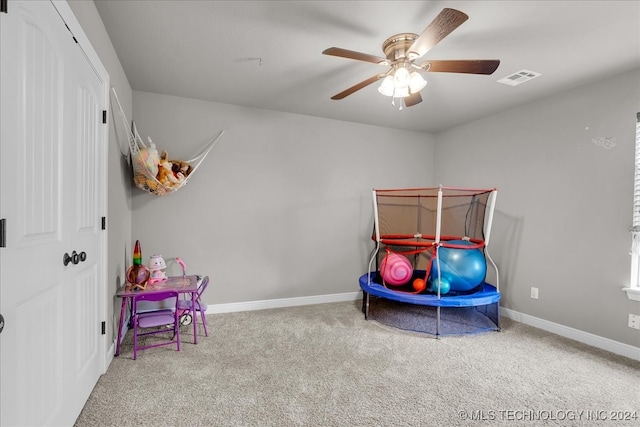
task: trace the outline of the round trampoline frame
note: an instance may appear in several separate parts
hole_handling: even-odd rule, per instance
[[[403,303],[436,307],[436,336],[440,336],[440,327],[441,307],[469,307],[490,306],[495,308],[490,318],[496,326],[495,330],[500,331],[499,303],[500,299],[498,268],[487,250],[490,236],[497,193],[497,189],[467,189],[441,186],[437,188],[385,190],[373,190],[374,216],[374,233],[372,237],[377,244],[370,257],[368,272],[359,278],[359,284],[363,292],[362,310],[366,320],[369,316],[370,295]],[[478,286],[478,291],[466,294],[441,295],[439,287],[436,293],[411,292],[387,288],[378,271],[371,270],[382,247],[388,252],[395,252],[388,250],[390,246],[416,248],[404,253],[417,253],[434,250],[430,262],[440,263],[437,254],[439,247],[466,249],[483,249],[485,258],[495,271],[496,286],[485,282]],[[411,234],[381,234],[380,229],[377,192],[414,192],[420,195],[422,190],[431,197],[437,189],[437,205],[435,234],[428,235],[419,233]],[[465,195],[484,194],[490,193],[487,199],[484,215],[488,217],[484,222],[483,239],[463,236],[441,235],[443,197],[447,191],[464,193]],[[470,245],[463,245],[447,242],[453,240],[466,240]],[[438,275],[441,270],[438,264]],[[428,267],[425,276],[429,274]]]

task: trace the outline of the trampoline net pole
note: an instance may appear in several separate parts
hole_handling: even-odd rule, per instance
[[[369,285],[371,283],[372,265],[378,254],[380,245],[378,241],[376,244],[375,250],[374,250],[369,262],[368,271],[368,281]]]
[[[489,196],[488,207],[488,216],[486,225],[485,236],[484,241],[485,239],[485,246],[488,246],[490,239],[493,217],[494,213],[495,201],[497,197],[497,190],[493,190]]]
[[[372,192],[373,198],[374,225],[374,229],[376,242],[376,246],[371,257],[369,261],[368,272],[368,282],[370,285],[371,281],[372,265],[375,258],[377,258],[380,246],[380,237],[379,218],[378,213],[377,194],[375,188]]]
[[[488,250],[488,246],[490,239],[493,217],[494,213],[495,201],[497,197],[497,190],[494,189],[491,193],[489,198],[488,205],[488,216],[485,233],[485,238],[484,245],[485,255],[491,264],[495,272],[496,276],[496,289],[499,293],[500,290],[499,285],[499,272],[497,266],[493,260]]]
[[[438,272],[437,283],[437,296],[439,300],[441,296],[441,275],[440,260],[438,254],[439,249],[441,228],[442,214],[443,193],[442,189],[442,185],[440,185],[437,195],[437,206],[436,219],[435,242],[435,248],[434,253],[435,261],[437,268]],[[439,323],[440,309],[438,306],[437,315],[437,330],[439,327]]]
[[[373,191],[373,198],[374,220],[374,226],[375,230],[376,242],[380,242],[379,216],[377,198],[377,194],[375,188]]]
[[[435,242],[437,245],[440,241],[441,222],[442,218],[441,219],[442,211],[442,198],[443,194],[442,190],[442,186],[440,186],[440,187],[437,194],[437,208],[436,219]]]

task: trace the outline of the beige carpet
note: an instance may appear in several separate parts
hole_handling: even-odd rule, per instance
[[[132,358],[131,333],[127,334],[121,356],[114,359],[105,375],[101,377],[75,426],[454,426],[489,425],[636,426],[640,424],[640,362],[618,356],[503,318],[502,331],[437,339],[429,335],[395,329],[363,318],[359,301],[214,315],[208,315],[209,338],[201,337],[197,346],[191,343],[190,326],[182,327],[182,352],[164,346],[141,352],[136,362]],[[636,420],[611,420],[635,416]]]

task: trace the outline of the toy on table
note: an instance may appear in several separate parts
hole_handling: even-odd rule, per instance
[[[166,281],[167,277],[164,270],[166,269],[166,263],[161,255],[156,254],[151,256],[148,266],[150,273],[150,277],[148,282],[150,285],[161,282]]]
[[[193,320],[190,309],[182,309],[179,311],[180,323],[182,325],[190,325]],[[186,275],[186,265],[184,261],[180,257],[176,257],[175,260],[177,264],[181,266],[182,272],[182,276],[185,277]],[[197,280],[200,280],[199,275]]]
[[[182,259],[178,257],[176,257],[176,263],[177,263],[181,266],[183,274],[183,277],[186,276],[186,265]]]
[[[133,255],[133,265],[127,270],[126,277],[128,283],[127,290],[141,289],[145,289],[150,277],[150,272],[148,268],[142,264],[142,254],[139,240],[137,240],[135,244]]]

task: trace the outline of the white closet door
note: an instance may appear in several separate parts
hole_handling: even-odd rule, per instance
[[[103,85],[52,4],[47,1],[9,1],[9,12],[0,14],[1,120],[0,133],[0,218],[6,218],[6,247],[0,249],[0,312],[6,321],[0,336],[0,425],[72,425],[101,373],[100,323],[101,309],[102,241],[100,196],[102,189],[98,154],[102,136]],[[77,252],[77,263],[63,264],[64,253],[72,255]]]

